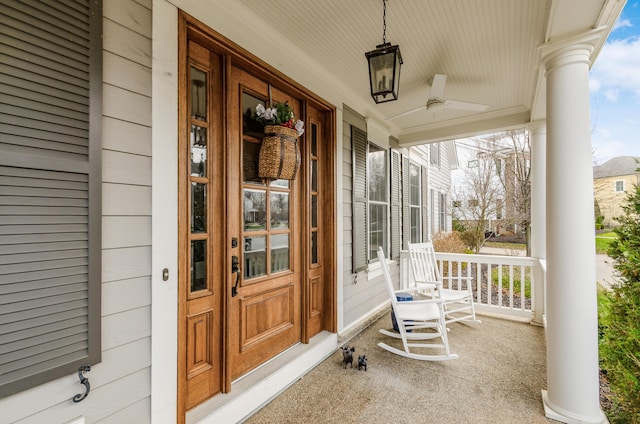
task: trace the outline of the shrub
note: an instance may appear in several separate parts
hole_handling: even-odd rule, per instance
[[[476,236],[474,232],[470,231],[464,231],[459,233],[458,233],[460,238],[468,250],[473,251],[477,244]]]
[[[463,241],[459,232],[455,232],[447,233],[439,232],[432,237],[432,240],[435,251],[439,252],[462,253],[466,253],[468,249],[467,250],[467,245]]]
[[[607,253],[614,259],[614,268],[619,272],[619,279],[613,286],[611,292],[605,294],[606,299],[600,301],[600,350],[601,366],[606,373],[613,394],[615,416],[610,418],[612,422],[629,423],[640,423],[640,187],[636,186],[634,191],[630,193],[623,208],[624,215],[615,219],[622,224],[615,231],[618,237],[611,242]]]

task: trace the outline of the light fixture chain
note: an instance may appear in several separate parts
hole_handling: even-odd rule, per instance
[[[383,0],[383,44],[386,44],[386,4],[387,0]]]

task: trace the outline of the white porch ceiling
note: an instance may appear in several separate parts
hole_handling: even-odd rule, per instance
[[[520,126],[532,121],[545,119],[545,82],[540,62],[540,47],[568,40],[595,31],[598,35],[594,51],[595,58],[626,1],[619,0],[387,0],[387,41],[400,46],[403,60],[398,101],[376,105],[369,95],[367,62],[364,54],[382,42],[383,1],[377,0],[238,0],[252,13],[299,49],[305,52],[329,78],[338,81],[358,104],[351,106],[367,116],[376,118],[400,137],[400,144],[406,145],[437,141]],[[438,73],[447,75],[444,98],[486,104],[490,107],[481,113],[448,109],[435,112],[423,110],[390,121],[386,118],[426,104],[430,87],[429,80]]]

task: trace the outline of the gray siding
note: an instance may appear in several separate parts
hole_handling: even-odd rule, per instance
[[[1,422],[36,423],[62,423],[84,416],[86,423],[150,423],[150,403],[151,263],[151,1],[108,0],[104,2],[103,75],[103,173],[102,312],[102,361],[87,374],[91,384],[91,392],[85,400],[77,404],[71,402],[72,396],[83,391],[76,373],[0,400]]]
[[[451,231],[452,227],[451,220],[451,167],[450,156],[448,149],[452,143],[442,142],[440,149],[440,166],[431,165],[429,168],[429,189],[434,191],[433,204],[429,205],[431,209],[429,216],[434,218],[431,224],[432,233]],[[446,209],[446,228],[439,228],[439,214],[440,212],[438,202],[440,193],[445,194],[447,199]],[[431,193],[429,198],[431,202]]]

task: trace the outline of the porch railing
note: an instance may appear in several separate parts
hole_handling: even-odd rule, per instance
[[[445,288],[457,290],[466,290],[470,284],[474,297],[476,312],[541,322],[544,311],[544,270],[539,260],[530,257],[464,254],[437,252],[436,257]],[[413,276],[411,270],[408,252],[402,251],[400,259],[400,288],[412,285]]]

